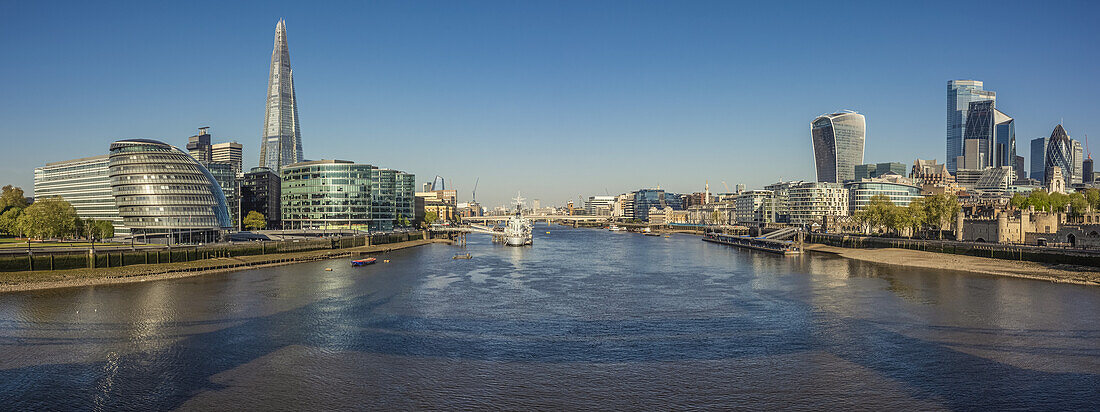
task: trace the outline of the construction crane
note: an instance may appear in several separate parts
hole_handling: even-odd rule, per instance
[[[726,190],[726,193],[730,193],[730,190],[727,183],[724,181],[722,181],[722,183],[724,186]]]

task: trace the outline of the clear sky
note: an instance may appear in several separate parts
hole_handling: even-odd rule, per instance
[[[518,190],[546,205],[586,196],[658,186],[676,192],[700,191],[709,179],[712,191],[723,191],[722,182],[758,187],[780,179],[814,179],[808,124],[818,114],[849,108],[867,115],[866,162],[901,161],[945,157],[946,81],[976,78],[998,93],[997,107],[1015,118],[1021,155],[1028,156],[1029,139],[1048,135],[1061,118],[1074,139],[1091,132],[1100,140],[1100,25],[1100,2],[643,2],[639,1],[309,2],[42,2],[2,0],[0,12],[0,181],[32,189],[33,168],[47,162],[103,154],[113,140],[135,137],[156,138],[181,147],[198,126],[210,126],[216,142],[234,140],[244,144],[246,168],[257,164],[268,71],[276,21],[286,18],[306,158],[352,160],[416,173],[420,182],[442,174],[465,202],[478,177],[478,199],[489,206],[502,204]]]

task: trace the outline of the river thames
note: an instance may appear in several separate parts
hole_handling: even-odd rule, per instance
[[[894,410],[1023,409],[1096,410],[1100,402],[1100,288],[872,264],[823,255],[784,257],[701,242],[697,236],[648,237],[635,234],[537,225],[534,247],[511,248],[490,244],[488,237],[471,235],[468,248],[437,244],[385,254],[376,265],[355,269],[344,259],[164,281],[0,294],[0,410],[201,410],[402,409],[861,409]],[[474,259],[454,261],[453,254],[469,251]]]

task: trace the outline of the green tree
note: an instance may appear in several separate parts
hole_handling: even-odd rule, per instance
[[[10,185],[7,185],[2,187],[2,193],[0,193],[0,213],[4,212],[11,208],[26,208],[28,203],[23,190],[21,188]]]
[[[937,228],[939,232],[939,238],[942,239],[942,232],[945,227],[949,226],[951,219],[957,215],[961,209],[957,197],[953,194],[937,194],[926,198],[925,204],[925,223]]]
[[[1089,205],[1092,210],[1100,210],[1100,189],[1092,188],[1088,188],[1084,193],[1085,198]]]
[[[1009,203],[1012,207],[1019,210],[1023,210],[1027,209],[1030,203],[1028,196],[1021,193],[1017,193],[1010,199]]]
[[[67,235],[76,233],[77,226],[76,222],[77,216],[74,207],[59,197],[50,197],[37,201],[23,210],[16,223],[17,228],[20,232],[28,237],[41,239],[50,238],[62,238]]]
[[[893,217],[892,217],[894,205],[890,198],[884,195],[879,194],[871,197],[868,204],[864,210],[867,222],[874,228],[879,228],[884,226],[889,227]]]
[[[1051,212],[1061,212],[1065,211],[1066,206],[1069,205],[1070,200],[1068,195],[1061,193],[1055,192],[1049,194],[1049,203]]]
[[[1068,196],[1068,203],[1070,207],[1070,214],[1076,216],[1080,216],[1089,211],[1090,206],[1084,194],[1076,191]]]
[[[115,236],[114,225],[109,221],[102,220],[94,222],[96,226],[95,233],[99,240],[112,238]]]
[[[250,230],[259,230],[266,229],[267,225],[266,218],[263,214],[257,211],[249,211],[243,220],[244,227]]]
[[[439,220],[439,217],[437,213],[433,211],[429,212],[426,212],[424,218],[424,222],[426,225],[430,225]]]
[[[1029,195],[1029,205],[1034,207],[1038,211],[1050,211],[1050,194],[1043,190],[1033,190]]]
[[[921,225],[927,220],[926,203],[925,198],[917,198],[912,200],[910,204],[906,208],[906,212],[904,215],[904,221],[906,225],[910,230],[909,235],[910,237],[919,230]]]
[[[24,209],[23,207],[12,207],[0,214],[0,232],[6,233],[13,236],[17,236],[21,234],[16,225],[18,219]]]

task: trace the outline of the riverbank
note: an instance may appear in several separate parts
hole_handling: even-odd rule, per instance
[[[86,286],[128,283],[180,278],[292,264],[366,254],[382,253],[434,243],[450,243],[441,239],[428,239],[342,249],[332,249],[265,255],[256,255],[225,258],[217,258],[175,263],[133,265],[113,268],[78,269],[46,271],[0,272],[0,293]]]
[[[1057,265],[1032,262],[990,258],[893,248],[862,249],[838,247],[820,244],[805,244],[805,251],[831,254],[850,259],[890,265],[966,272],[999,276],[1004,276],[1073,284],[1100,286],[1100,270],[1094,267],[1061,264]]]

